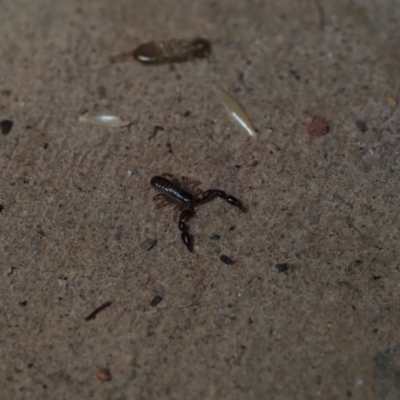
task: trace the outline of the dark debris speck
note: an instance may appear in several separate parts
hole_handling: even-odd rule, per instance
[[[298,82],[301,78],[299,74],[296,70],[292,69],[289,70],[290,75],[294,77]]]
[[[112,305],[112,302],[110,301],[106,301],[108,302],[103,303],[100,307],[96,308],[89,316],[84,319],[87,321],[89,321],[95,319],[98,313],[99,313],[107,308]],[[63,298],[58,298],[61,299]]]
[[[221,238],[221,236],[217,234],[213,234],[210,238],[212,240],[217,240]]]
[[[4,210],[4,206],[0,204],[0,213]]]
[[[0,126],[1,132],[3,135],[7,135],[11,130],[13,125],[13,121],[9,120],[3,120],[0,122]]]
[[[220,257],[220,261],[221,261],[226,264],[229,265],[233,265],[234,263],[234,261],[232,259],[225,255],[221,255]]]
[[[289,264],[285,263],[278,263],[280,264],[276,264],[275,267],[278,273],[287,273],[289,269]]]
[[[45,232],[41,229],[38,229],[37,232],[41,237],[44,237],[45,236]]]
[[[368,129],[367,123],[366,122],[361,120],[357,120],[355,123],[357,128],[361,133],[365,133]]]
[[[27,305],[27,301],[26,300],[21,302],[20,301],[19,305],[25,307]]]
[[[98,96],[100,99],[104,99],[106,96],[106,90],[104,86],[100,86],[97,88],[97,92]]]
[[[152,307],[156,307],[163,299],[161,296],[157,295],[152,299],[152,300],[150,304]]]
[[[167,141],[166,146],[168,150],[168,153],[173,154],[172,146],[170,142],[168,142]]]

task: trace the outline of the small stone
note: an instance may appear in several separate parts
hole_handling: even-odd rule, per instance
[[[7,135],[11,130],[13,125],[13,121],[9,120],[4,120],[0,122],[0,128],[1,132],[3,135]]]
[[[109,370],[105,368],[98,367],[96,372],[96,376],[100,381],[107,382],[112,380],[112,376]]]
[[[286,273],[289,269],[289,265],[286,263],[279,263],[281,264],[276,264],[275,267],[278,273]]]
[[[232,259],[225,255],[221,255],[220,257],[220,261],[221,261],[226,264],[229,265],[233,265],[234,263],[234,261]]]
[[[318,137],[326,135],[329,132],[330,128],[328,124],[325,120],[321,119],[316,119],[311,122],[308,123],[306,127],[309,135],[312,136]]]
[[[156,307],[163,299],[161,296],[157,295],[152,299],[152,300],[150,304],[152,307]]]

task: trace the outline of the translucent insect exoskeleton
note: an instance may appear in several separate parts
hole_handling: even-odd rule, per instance
[[[111,128],[120,128],[129,126],[132,123],[125,121],[123,121],[120,117],[112,115],[101,114],[97,115],[83,114],[85,115],[80,116],[78,120],[85,123]]]
[[[115,62],[124,61],[132,57],[138,61],[145,64],[158,64],[188,61],[197,58],[207,58],[211,52],[211,45],[208,40],[201,38],[195,38],[190,40],[186,39],[174,39],[162,41],[154,41],[145,43],[140,45],[132,52],[126,52],[110,57],[110,62]]]
[[[213,87],[214,91],[218,98],[225,108],[232,120],[233,120],[247,132],[250,136],[255,137],[256,135],[255,129],[251,121],[243,107],[229,94],[225,91],[217,87]]]

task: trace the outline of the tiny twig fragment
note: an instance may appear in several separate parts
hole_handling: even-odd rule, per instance
[[[112,303],[111,301],[107,301],[92,312],[89,316],[84,319],[87,321],[89,321],[95,319],[98,313],[109,307]]]

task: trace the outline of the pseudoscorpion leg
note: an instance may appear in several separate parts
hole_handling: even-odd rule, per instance
[[[204,192],[200,201],[202,202],[206,202],[216,197],[219,197],[226,200],[226,201],[232,205],[237,207],[242,211],[244,211],[244,207],[240,201],[234,197],[230,195],[227,195],[224,191],[220,190],[206,190],[208,191]]]
[[[181,232],[182,232],[181,237],[188,250],[193,253],[192,246],[192,241],[187,228],[186,224],[184,223],[184,219],[188,219],[194,215],[194,211],[191,209],[190,209],[183,211],[180,215],[178,225]]]

